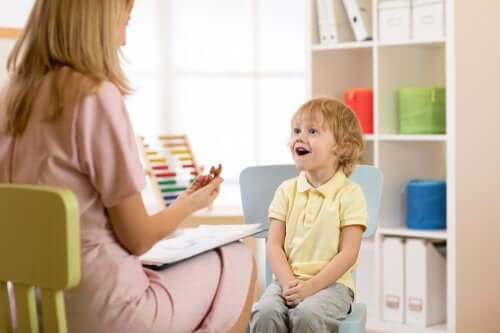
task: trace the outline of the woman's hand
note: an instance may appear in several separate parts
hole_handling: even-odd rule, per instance
[[[187,204],[191,206],[194,211],[204,208],[208,206],[214,201],[218,194],[220,190],[220,186],[223,181],[221,177],[214,178],[210,175],[202,175],[197,177],[187,190],[180,195],[178,197],[171,205],[183,204]]]
[[[196,178],[185,191],[180,194],[177,199],[182,199],[198,190],[199,189],[205,186],[213,180],[212,176],[210,175],[201,175],[196,177]]]
[[[219,176],[222,170],[222,167],[220,163],[217,168],[216,168],[212,166],[208,175],[200,175],[196,177],[196,178],[190,186],[184,192],[179,195],[177,199],[182,199],[208,184]]]
[[[296,279],[291,281],[287,283],[287,287],[283,289],[282,295],[285,300],[288,307],[294,307],[298,305],[302,301],[306,298],[314,294],[313,288],[309,280],[304,281]]]

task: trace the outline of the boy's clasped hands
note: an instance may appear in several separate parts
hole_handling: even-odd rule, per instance
[[[288,307],[295,307],[306,298],[314,294],[315,292],[310,280],[292,279],[294,280],[289,281],[286,285],[282,287],[282,296],[285,300]]]

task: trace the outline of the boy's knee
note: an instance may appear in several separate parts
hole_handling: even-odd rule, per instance
[[[284,314],[274,308],[263,306],[265,307],[256,307],[251,315],[250,322],[250,332],[283,332],[283,327],[287,326],[285,322],[286,318]]]
[[[281,313],[281,311],[280,311],[274,307],[270,306],[265,306],[260,305],[262,306],[256,306],[252,312],[252,318],[255,317],[256,319],[263,320],[272,320],[281,319],[285,317],[285,314]]]
[[[324,326],[324,325],[322,316],[318,312],[311,308],[305,307],[298,307],[293,309],[289,312],[290,328],[290,332],[320,332],[317,330]]]

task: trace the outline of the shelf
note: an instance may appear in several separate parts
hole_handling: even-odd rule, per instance
[[[378,12],[372,11],[372,21],[375,32],[374,40],[362,42],[350,41],[327,45],[319,43],[317,1],[307,0],[310,9],[306,18],[309,23],[307,35],[306,70],[308,96],[312,97],[327,96],[342,100],[346,88],[373,88],[373,133],[363,135],[365,148],[361,157],[361,164],[374,164],[385,175],[379,212],[379,228],[370,242],[362,242],[365,246],[357,273],[358,299],[367,306],[367,333],[449,333],[456,327],[456,243],[455,216],[447,216],[448,229],[436,230],[426,230],[410,229],[406,227],[406,188],[412,179],[445,179],[449,190],[453,191],[456,184],[455,163],[456,138],[453,132],[456,106],[452,103],[456,98],[454,69],[456,65],[455,50],[449,46],[455,42],[454,24],[447,24],[447,36],[398,40],[379,40],[376,32],[378,24]],[[383,241],[385,237],[412,238],[447,244],[446,287],[447,293],[445,310],[449,322],[424,328],[381,320],[383,288]],[[400,134],[399,90],[404,87],[441,86],[447,88],[446,112],[447,132],[438,134]],[[455,206],[454,194],[446,196],[446,207],[453,210]],[[381,0],[370,0],[374,9]],[[454,0],[445,0],[447,5],[454,4]],[[447,11],[446,18],[452,17]]]
[[[406,325],[394,323],[378,321],[372,321],[368,320],[366,327],[368,331],[376,333],[382,332],[387,333],[443,333],[447,332],[447,325],[443,324],[435,325],[424,328],[418,327],[414,327]]]
[[[433,46],[444,44],[446,40],[445,38],[437,38],[439,39],[417,40],[388,41],[373,41],[355,42],[357,41],[349,42],[336,43],[324,44],[316,44],[312,45],[312,51],[328,51],[337,50],[356,49],[371,48],[375,46],[384,47],[412,46],[426,45]]]
[[[351,42],[337,43],[325,44],[327,45],[316,44],[312,46],[312,50],[315,51],[324,51],[339,50],[367,48],[372,48],[375,44],[371,41],[367,41],[365,42]]]
[[[372,134],[367,134],[363,136],[364,140],[367,141],[373,141],[374,139],[374,135]]]
[[[405,227],[380,227],[376,230],[378,234],[386,236],[411,237],[428,239],[447,240],[447,230],[421,230],[409,229]]]
[[[446,141],[447,139],[447,135],[440,134],[418,135],[393,134],[384,134],[379,136],[380,141]]]
[[[373,49],[369,48],[359,49],[351,49],[345,48],[330,52],[311,52],[310,67],[313,79],[311,82],[311,96],[315,97],[320,96],[327,96],[343,100],[344,92],[346,88],[358,87],[373,88]],[[351,70],[356,67],[355,71]]]
[[[376,45],[380,47],[405,46],[431,45],[442,44],[444,44],[446,40],[445,38],[437,38],[439,39],[417,40],[413,40],[391,41],[381,41],[375,42],[375,46]]]

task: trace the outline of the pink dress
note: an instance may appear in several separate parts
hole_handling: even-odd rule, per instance
[[[103,83],[96,95],[82,99],[74,109],[67,109],[54,121],[43,121],[49,86],[45,81],[34,104],[28,126],[23,135],[15,139],[5,134],[4,127],[6,119],[4,97],[0,90],[0,182],[38,184],[44,184],[72,189],[78,198],[80,210],[82,268],[81,282],[77,287],[66,292],[66,307],[69,331],[73,333],[181,332],[227,332],[235,323],[244,305],[250,283],[252,262],[250,249],[241,244],[234,244],[207,253],[159,272],[144,269],[136,256],[132,255],[118,243],[113,233],[106,209],[141,191],[145,185],[144,173],[139,160],[134,136],[122,96],[113,84]]]

